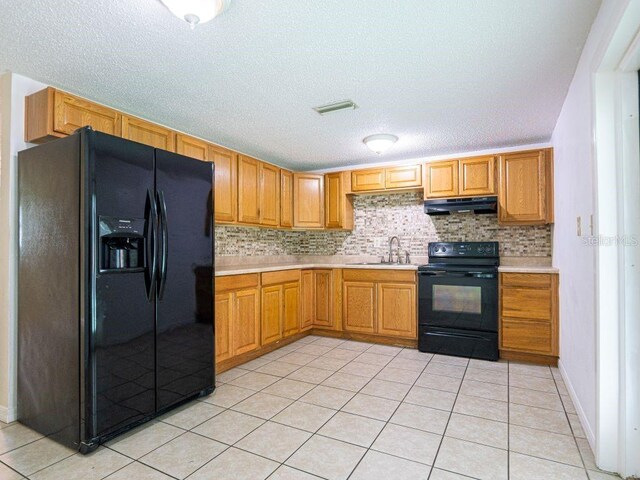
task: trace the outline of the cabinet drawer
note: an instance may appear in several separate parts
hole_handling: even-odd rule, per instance
[[[507,350],[515,350],[523,352],[552,355],[554,354],[552,343],[552,327],[550,323],[507,318],[503,318],[501,328],[501,343],[500,348]]]
[[[237,290],[247,288],[257,287],[259,283],[258,274],[247,274],[243,275],[235,275],[216,277],[215,282],[215,291],[220,292],[230,290]]]
[[[265,286],[292,282],[296,282],[300,280],[300,270],[284,270],[282,271],[268,272],[262,273],[262,285]]]
[[[349,281],[400,282],[416,282],[416,274],[414,271],[398,270],[366,269],[351,269],[345,268],[343,271],[343,277],[345,281]]]
[[[552,283],[551,274],[546,274],[512,273],[502,273],[501,275],[502,287],[510,287],[512,286],[517,287],[542,288],[550,288]]]
[[[501,309],[501,314],[506,317],[524,318],[549,321],[552,317],[552,307],[551,290],[547,289],[511,288],[502,288]]]

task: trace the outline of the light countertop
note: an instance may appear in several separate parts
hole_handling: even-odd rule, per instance
[[[222,257],[216,258],[215,276],[225,276],[269,272],[284,270],[299,269],[322,268],[329,269],[333,268],[352,269],[384,269],[416,271],[419,265],[427,263],[426,257],[414,257],[411,264],[384,264],[374,263],[364,265],[360,262],[375,262],[376,260],[370,257],[360,256],[334,256],[330,257],[312,256],[284,256],[280,257]],[[550,257],[502,257],[499,272],[510,273],[558,273],[558,269],[552,266]]]

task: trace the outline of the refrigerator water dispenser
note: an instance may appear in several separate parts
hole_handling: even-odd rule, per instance
[[[145,268],[145,250],[144,243],[145,220],[134,218],[122,218],[99,216],[100,252],[100,271],[109,272],[138,271]]]

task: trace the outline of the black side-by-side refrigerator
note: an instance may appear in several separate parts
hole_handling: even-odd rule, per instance
[[[85,453],[104,441],[194,397],[211,393],[214,387],[213,254],[213,165],[96,131],[86,127],[69,136],[18,153],[19,195],[18,340],[18,417],[23,424]]]

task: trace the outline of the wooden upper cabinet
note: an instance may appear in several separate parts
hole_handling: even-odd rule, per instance
[[[505,154],[500,156],[499,176],[500,180],[499,191],[499,222],[505,224],[538,224],[553,223],[553,176],[552,153],[550,149]]]
[[[496,190],[495,185],[495,172],[496,164],[494,156],[486,156],[459,160],[459,196],[472,196],[495,195]]]
[[[279,226],[280,222],[280,169],[272,165],[260,162],[260,192],[259,196],[260,208],[260,224],[268,226]]]
[[[376,333],[376,284],[373,282],[351,281],[344,281],[343,286],[343,322],[344,330],[353,332],[364,333]]]
[[[290,228],[293,227],[293,173],[286,170],[280,170],[280,227]]]
[[[260,161],[244,155],[238,155],[238,222],[245,223],[256,224],[260,224],[260,205],[259,201],[260,185]]]
[[[323,181],[324,179],[322,175],[316,175],[300,173],[294,173],[293,177],[294,183],[294,227],[299,228],[323,228],[324,224],[324,194]]]
[[[459,166],[457,160],[428,163],[425,164],[425,199],[434,198],[442,198],[458,196],[459,192],[459,182],[458,184]]]
[[[373,168],[375,169],[356,170],[351,172],[351,191],[356,192],[362,192],[384,190],[385,188],[385,168]]]
[[[353,229],[353,197],[345,193],[351,189],[347,186],[351,179],[350,178],[349,172],[337,172],[325,175],[325,227],[329,229]]]
[[[209,161],[209,146],[211,145],[204,141],[181,133],[176,133],[176,153],[194,158],[200,160],[205,161]]]
[[[417,165],[413,165],[385,168],[385,189],[393,189],[417,187],[422,187],[422,166],[418,163]]]
[[[53,88],[48,87],[25,98],[25,142],[40,143],[71,134],[80,127],[91,126],[94,130],[117,136],[121,136],[121,114],[113,109],[100,105]]]
[[[408,338],[416,338],[417,334],[416,291],[416,284],[388,283],[379,283],[377,290],[377,310],[378,326],[377,333],[384,335],[407,337]]]
[[[170,151],[175,151],[175,132],[169,129],[153,123],[134,117],[122,115],[122,137],[134,141],[157,148]]]
[[[215,184],[214,200],[215,221],[221,223],[231,223],[236,222],[237,218],[237,154],[234,152],[217,146],[209,145],[207,157],[209,161],[214,162]]]

